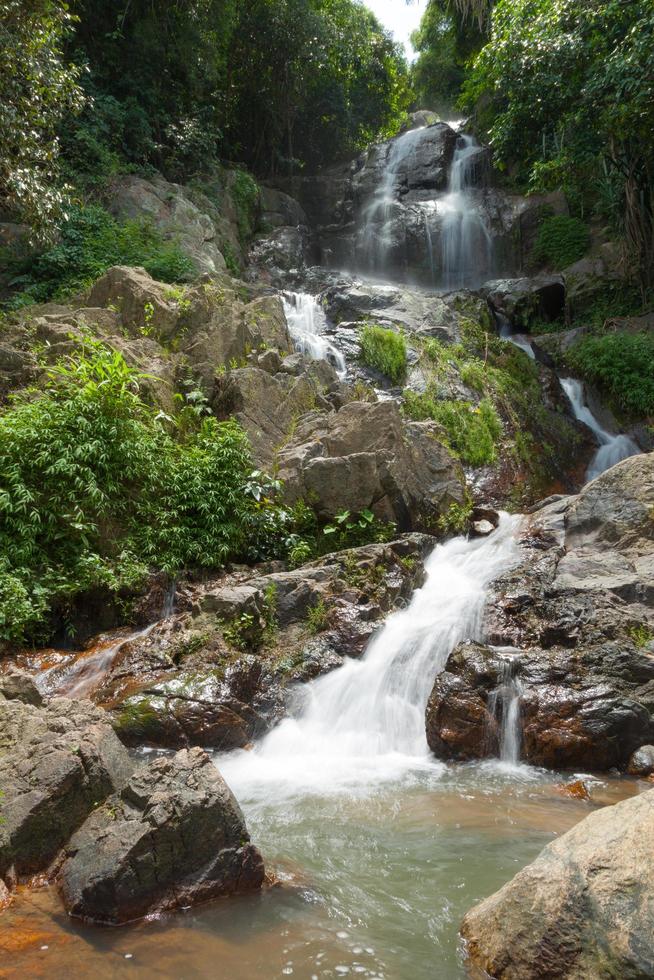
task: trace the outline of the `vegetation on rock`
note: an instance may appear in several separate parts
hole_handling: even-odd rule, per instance
[[[360,338],[361,359],[364,364],[381,372],[394,384],[400,384],[405,379],[407,364],[407,356],[406,343],[402,334],[375,325],[367,324],[361,329]]]

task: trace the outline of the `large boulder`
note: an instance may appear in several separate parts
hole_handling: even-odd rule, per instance
[[[454,504],[461,505],[465,498],[464,480],[460,468],[440,439],[440,429],[432,422],[404,422],[394,401],[376,403],[350,402],[336,412],[325,414],[313,413],[300,420],[289,444],[278,452],[279,472],[290,500],[302,498],[314,500],[317,512],[326,517],[332,517],[345,510],[355,513],[369,508],[381,519],[395,522],[401,530],[434,530],[440,517]]]
[[[121,788],[130,776],[133,766],[127,753],[112,730],[106,714],[87,701],[54,700],[45,708],[18,699],[17,682],[4,679],[3,686],[12,700],[0,695],[0,787],[2,791],[0,830],[0,877],[30,875],[46,870],[61,848],[94,808],[110,794]],[[23,680],[21,697],[34,702],[34,692],[27,689]]]
[[[160,176],[149,179],[134,175],[118,177],[111,186],[110,208],[113,213],[122,218],[134,218],[149,221],[166,239],[175,243],[190,257],[199,272],[213,273],[224,270],[226,265],[221,248],[223,236],[206,202],[202,208],[192,198],[192,192],[181,185],[169,182]]]
[[[537,321],[552,321],[562,318],[565,307],[565,283],[562,276],[544,274],[530,278],[509,279],[495,280],[485,283],[479,293],[485,297],[496,312],[508,319],[517,331],[531,332],[532,322]]]
[[[240,807],[209,757],[201,749],[183,750],[171,758],[163,758],[137,770],[126,785],[93,813],[68,844],[58,880],[64,904],[70,914],[99,922],[116,924],[133,920],[152,912],[187,907],[219,896],[258,889],[264,880],[263,860],[251,842]]]
[[[651,516],[654,505],[654,454],[646,454],[626,459],[588,484],[578,496],[551,499],[529,517],[523,530],[523,562],[493,584],[487,608],[486,635],[491,646],[463,645],[451,654],[443,674],[436,678],[427,713],[427,733],[432,750],[445,758],[474,758],[497,754],[502,717],[497,702],[509,646],[512,673],[520,689],[521,754],[526,761],[554,768],[627,768],[631,754],[652,741],[654,730],[654,527]]]
[[[547,846],[534,862],[518,873],[508,884],[466,914],[461,929],[472,964],[486,976],[507,980],[540,980],[545,977],[571,980],[654,977],[654,946],[651,941],[654,910],[654,790],[589,815],[571,830]]]
[[[507,656],[507,652],[474,644],[463,644],[450,655],[444,672],[437,677],[426,710],[426,729],[429,746],[440,758],[466,760],[500,754],[502,725],[507,708],[507,663],[511,669],[512,688],[519,699],[519,734],[521,757],[531,764],[557,769],[609,770],[615,767],[626,768],[633,752],[654,738],[654,721],[651,696],[654,689],[654,663],[651,656],[628,641],[619,644],[610,641],[572,650],[534,648]]]

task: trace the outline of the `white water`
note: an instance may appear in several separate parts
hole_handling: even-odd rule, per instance
[[[571,403],[575,417],[593,432],[599,444],[599,448],[590,463],[586,475],[588,481],[592,480],[622,460],[640,453],[640,449],[634,441],[624,434],[612,434],[604,430],[584,400],[583,384],[579,380],[570,378],[561,378],[561,384]]]
[[[361,212],[362,223],[357,244],[357,252],[363,257],[365,266],[370,270],[385,273],[389,266],[390,253],[394,243],[393,234],[394,225],[393,221],[397,202],[397,186],[401,175],[410,169],[416,149],[423,137],[425,127],[420,127],[406,132],[389,142],[383,172],[383,178],[377,187],[370,201]]]
[[[289,331],[297,351],[317,360],[326,360],[333,366],[340,377],[344,377],[347,370],[344,355],[324,336],[327,325],[327,320],[324,312],[314,296],[305,293],[287,292],[282,298]]]
[[[474,137],[466,134],[459,134],[451,166],[448,194],[438,202],[438,210],[442,217],[442,284],[447,290],[475,286],[492,275],[492,239],[487,227],[476,206],[476,201],[471,191],[474,184],[474,177],[481,147]]]
[[[426,769],[439,772],[444,768],[429,755],[425,733],[425,708],[435,677],[443,669],[451,650],[464,639],[481,639],[483,613],[488,585],[517,560],[518,550],[515,535],[521,519],[504,515],[497,531],[487,538],[469,540],[458,538],[436,547],[426,563],[427,578],[423,587],[415,593],[408,608],[392,615],[371,642],[362,660],[348,660],[342,667],[307,686],[305,703],[297,718],[286,719],[250,752],[236,752],[222,758],[218,765],[238,798],[249,801],[308,794],[330,795],[341,792],[368,792],[383,783],[399,782]]]
[[[518,766],[520,756],[521,742],[520,701],[522,693],[522,686],[515,674],[513,662],[513,656],[502,660],[500,671],[500,682],[496,691],[492,693],[489,699],[489,712],[497,718],[500,723],[500,731],[499,750],[501,762],[510,767]]]
[[[533,360],[535,360],[535,354],[531,343],[526,335],[512,332],[510,321],[500,313],[495,314],[500,328],[499,333],[501,338],[510,342],[522,350]]]

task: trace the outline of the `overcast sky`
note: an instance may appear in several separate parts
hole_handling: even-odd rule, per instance
[[[391,30],[397,40],[405,45],[408,57],[412,59],[416,56],[409,42],[409,35],[418,27],[427,4],[427,0],[414,0],[408,5],[405,0],[364,0],[365,5],[373,11],[384,26]]]

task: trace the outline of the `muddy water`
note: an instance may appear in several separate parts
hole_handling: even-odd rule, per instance
[[[242,800],[251,832],[282,883],[259,895],[223,901],[179,915],[114,930],[85,926],[66,918],[51,888],[22,893],[0,920],[0,977],[86,978],[219,978],[223,980],[266,980],[290,976],[306,980],[342,977],[387,978],[391,980],[452,980],[466,976],[456,932],[462,915],[474,902],[498,888],[546,844],[598,806],[613,803],[651,785],[625,779],[591,781],[592,803],[564,797],[556,788],[562,777],[523,767],[506,767],[496,764],[447,767],[435,763],[408,784],[384,785],[377,793],[300,796],[268,804]]]

